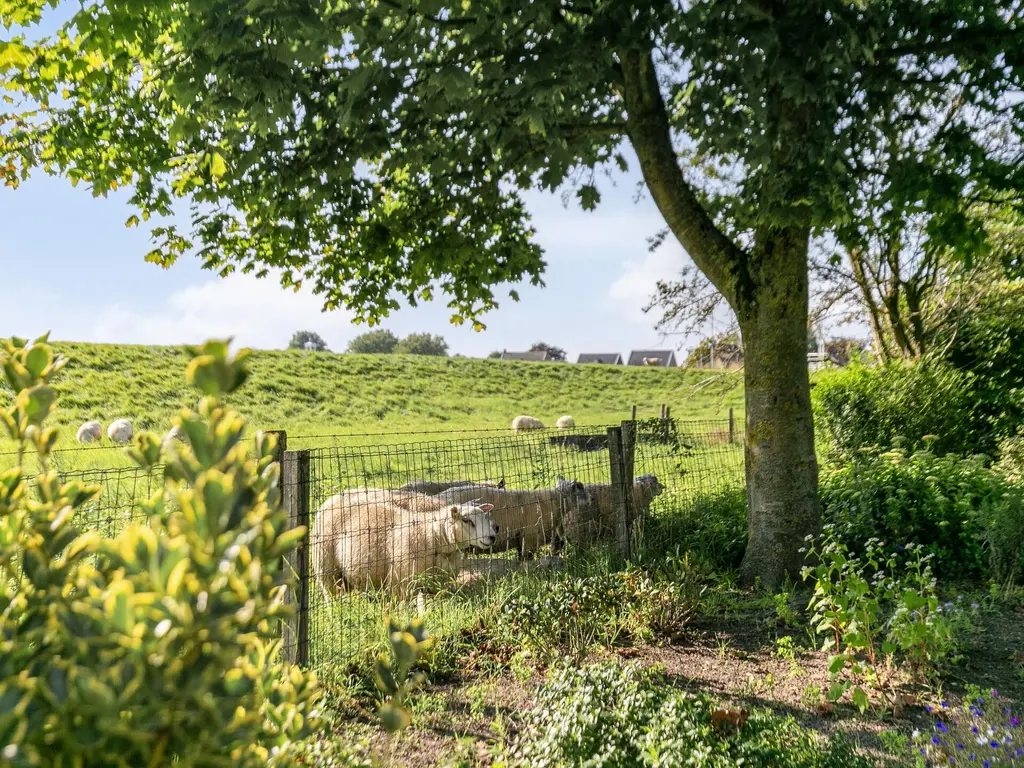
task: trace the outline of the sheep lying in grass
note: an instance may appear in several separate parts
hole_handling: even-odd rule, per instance
[[[591,498],[591,504],[575,514],[566,515],[554,548],[559,551],[566,540],[576,543],[590,543],[602,539],[614,539],[617,531],[616,515],[612,485],[606,483],[598,484],[594,483],[585,486]],[[632,526],[633,522],[648,510],[653,499],[662,493],[664,488],[655,475],[647,474],[636,477],[633,486],[633,511],[626,524]]]
[[[425,480],[414,480],[400,487],[398,490],[404,492],[414,492],[433,496],[441,493],[451,488],[463,486],[476,485],[498,488],[505,488],[505,483],[504,478],[498,481],[480,481],[462,480],[442,482]]]
[[[569,415],[563,415],[557,420],[556,425],[556,429],[569,429],[575,427],[575,422],[573,417]]]
[[[476,586],[499,579],[514,573],[556,569],[565,565],[560,557],[544,557],[531,561],[522,562],[505,558],[494,558],[480,557],[466,559],[456,581],[463,586]]]
[[[89,421],[82,424],[79,428],[76,434],[77,441],[82,444],[87,444],[100,441],[102,438],[103,432],[101,423],[98,421]]]
[[[545,425],[538,419],[525,415],[521,415],[513,419],[511,427],[514,432],[534,430],[541,430],[545,429]]]
[[[122,444],[128,443],[132,439],[133,433],[133,429],[131,423],[126,419],[122,418],[116,420],[110,424],[107,430],[107,436],[111,441]]]
[[[566,480],[559,477],[555,488],[532,490],[497,489],[484,486],[463,486],[450,489],[437,496],[447,503],[463,503],[471,501],[482,501],[494,506],[493,516],[500,529],[498,538],[490,551],[517,551],[522,559],[529,559],[546,544],[553,543],[556,532],[561,530],[563,517],[577,515],[591,504],[590,495],[582,483],[576,480]]]
[[[499,530],[490,514],[491,505],[478,503],[440,504],[436,498],[413,494],[397,494],[380,489],[365,489],[336,495],[323,504],[315,517],[311,532],[311,553],[314,578],[328,594],[339,595],[342,591],[382,586],[403,592],[418,575],[435,572],[454,577],[461,569],[463,549],[489,547],[496,541]]]
[[[170,443],[172,441],[176,441],[184,443],[188,441],[187,436],[183,428],[179,425],[173,425],[164,438],[164,444]]]

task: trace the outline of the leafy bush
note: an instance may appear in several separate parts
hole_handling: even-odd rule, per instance
[[[1006,436],[1013,433],[1024,418],[1024,348],[1020,341],[1024,334],[1024,281],[987,282],[976,287],[970,301],[955,302],[941,326],[937,345],[944,361],[956,369],[970,372],[977,377],[976,392],[981,410],[988,416],[998,436]]]
[[[746,544],[747,534],[747,500],[745,487],[740,486],[726,486],[690,497],[669,488],[655,499],[650,513],[643,518],[642,544],[641,551],[646,560],[657,562],[677,552],[685,552],[704,565],[720,571],[733,571],[740,564]]]
[[[856,553],[862,553],[866,541],[875,537],[894,547],[903,542],[913,541],[923,545],[926,553],[934,554],[936,573],[945,578],[1011,578],[1019,566],[1019,544],[996,532],[1019,524],[1022,495],[977,457],[938,456],[927,450],[908,455],[901,451],[878,452],[862,451],[847,466],[823,468],[820,483],[824,521],[834,525],[838,536]]]
[[[650,671],[608,662],[580,668],[560,666],[540,689],[534,710],[527,716],[525,732],[510,750],[509,762],[514,765],[563,766],[601,766],[623,768],[657,765],[671,768],[694,765],[722,768],[736,766],[787,768],[850,768],[870,765],[841,739],[826,740],[799,726],[792,718],[776,716],[768,710],[754,711],[737,729],[718,728],[714,723],[715,703],[705,695],[692,696],[672,688],[666,680]]]
[[[923,554],[921,545],[907,543],[900,558],[886,552],[877,540],[869,539],[860,557],[852,554],[837,536],[833,526],[826,525],[819,539],[809,538],[808,558],[813,563],[802,570],[803,579],[814,581],[814,592],[808,606],[813,612],[812,622],[815,632],[826,636],[821,651],[832,651],[829,666],[833,681],[828,695],[832,701],[838,700],[849,691],[855,704],[863,711],[870,706],[868,687],[886,695],[891,680],[882,672],[891,670],[894,656],[909,663],[918,678],[935,674],[938,665],[952,657],[957,649],[961,634],[970,627],[970,620],[960,606],[940,602],[929,563],[933,556]]]
[[[657,636],[671,635],[681,630],[693,615],[699,601],[699,587],[685,579],[664,579],[635,568],[618,573],[540,582],[535,592],[518,596],[503,605],[499,626],[536,650],[551,654],[560,654],[564,648],[576,658],[582,657],[595,645],[609,646],[627,639],[650,640]]]
[[[442,336],[425,333],[411,333],[396,344],[393,349],[394,354],[412,354],[438,356],[448,356],[448,344]]]
[[[76,481],[64,482],[48,465],[57,430],[44,424],[56,405],[51,379],[64,365],[42,338],[31,344],[17,338],[3,343],[2,359],[7,385],[16,395],[0,419],[13,439],[38,455],[42,472],[30,482],[22,464],[0,474],[0,736],[5,764],[252,766],[279,764],[291,744],[317,728],[312,705],[316,692],[314,679],[299,669],[277,663],[279,622],[288,615],[280,596],[289,582],[281,558],[296,546],[303,531],[289,531],[279,506],[278,467],[271,461],[272,437],[259,439],[255,458],[249,458],[243,420],[218,398],[237,389],[246,379],[245,351],[231,359],[226,343],[211,342],[193,351],[187,379],[204,393],[197,413],[183,411],[176,421],[188,435],[190,447],[146,433],[137,435],[130,453],[141,467],[164,474],[165,487],[139,507],[148,523],[132,525],[113,540],[75,529],[76,511],[99,497],[100,487]]]
[[[350,341],[347,348],[348,353],[365,354],[392,354],[400,341],[397,336],[385,328],[365,332],[357,336]]]
[[[883,450],[898,447],[911,450],[919,449],[931,438],[931,449],[938,454],[952,453],[962,455],[993,453],[998,438],[993,426],[991,412],[985,405],[979,376],[938,363],[896,361],[873,368],[858,364],[818,374],[812,391],[815,419],[827,453],[850,457],[863,448],[875,447]]]

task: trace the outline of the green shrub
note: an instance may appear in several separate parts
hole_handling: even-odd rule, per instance
[[[856,553],[862,553],[868,539],[878,538],[892,548],[909,541],[923,544],[926,553],[934,554],[936,574],[944,578],[965,579],[989,577],[1012,578],[1014,560],[1019,561],[1019,545],[996,531],[1014,526],[1021,516],[1021,495],[978,457],[939,456],[927,450],[908,455],[901,451],[861,451],[847,466],[824,466],[820,479],[823,519],[836,527],[837,535]]]
[[[289,531],[279,506],[278,467],[271,460],[272,438],[260,439],[256,458],[250,458],[241,417],[218,401],[246,381],[245,352],[231,359],[226,343],[211,342],[193,352],[187,379],[205,393],[197,413],[185,411],[176,420],[188,435],[191,448],[141,432],[130,451],[141,467],[164,474],[165,488],[139,506],[147,523],[132,525],[113,540],[75,529],[76,511],[99,496],[101,488],[76,481],[66,483],[48,466],[57,431],[44,425],[56,399],[49,380],[64,365],[42,338],[30,344],[16,338],[4,343],[1,356],[8,388],[17,394],[0,419],[14,441],[37,454],[42,472],[30,482],[21,462],[0,475],[0,740],[7,765],[156,766],[260,766],[282,763],[292,744],[318,726],[311,708],[317,691],[312,676],[277,661],[279,625],[288,612],[280,597],[289,582],[281,558],[296,546],[303,531]]]
[[[823,372],[816,377],[812,397],[816,424],[826,453],[848,457],[867,447],[915,450],[930,442],[934,453],[966,455],[994,453],[998,437],[977,375],[934,362],[895,362],[873,367],[856,364],[841,369]]]
[[[536,585],[536,590],[512,599],[502,606],[498,626],[537,651],[556,656],[566,650],[575,658],[582,658],[593,646],[609,646],[627,640],[651,640],[659,636],[671,636],[680,631],[690,619],[698,605],[700,590],[695,583],[684,578],[670,580],[637,568],[631,568],[618,573],[541,582]]]
[[[745,487],[739,486],[727,486],[687,498],[669,489],[656,498],[650,514],[644,517],[640,551],[644,559],[654,563],[680,552],[687,552],[697,561],[718,571],[731,571],[738,567],[746,545],[747,533],[747,500]]]
[[[566,666],[556,668],[538,693],[535,709],[526,717],[526,727],[518,742],[509,749],[509,764],[527,766],[605,766],[609,768],[627,768],[656,765],[668,768],[697,765],[708,768],[737,766],[784,768],[850,768],[870,765],[840,739],[827,740],[799,726],[792,718],[776,716],[768,710],[757,710],[736,732],[718,731],[711,722],[716,706],[707,695],[692,696],[672,688],[667,680],[650,671],[607,662],[581,668]]]

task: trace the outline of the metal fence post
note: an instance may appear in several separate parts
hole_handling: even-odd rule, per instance
[[[637,411],[637,406],[633,404],[632,408],[631,417],[631,421],[636,421]]]
[[[291,571],[295,581],[294,586],[286,591],[285,603],[293,608],[293,613],[285,622],[282,629],[283,636],[282,653],[285,660],[301,665],[308,664],[309,638],[309,522],[310,500],[310,450],[285,451],[282,463],[282,489],[283,505],[288,517],[288,528],[305,527],[305,534],[297,548],[286,557],[286,567]]]
[[[735,441],[735,431],[734,410],[730,407],[728,410],[728,443],[732,445]]]
[[[617,555],[629,559],[628,505],[632,498],[631,489],[625,485],[625,468],[622,433],[622,427],[611,427],[607,429],[609,451],[611,486],[616,525],[615,547]]]

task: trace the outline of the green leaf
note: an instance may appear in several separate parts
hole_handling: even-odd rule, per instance
[[[396,706],[390,703],[385,703],[380,708],[378,712],[382,727],[390,733],[395,733],[406,729],[411,723],[411,714],[404,708]]]
[[[858,686],[853,689],[852,698],[854,703],[863,714],[870,706],[870,701],[868,695],[861,687]]]
[[[587,184],[580,188],[577,193],[580,200],[581,206],[584,210],[594,210],[600,201],[601,197],[599,192],[595,186]]]

